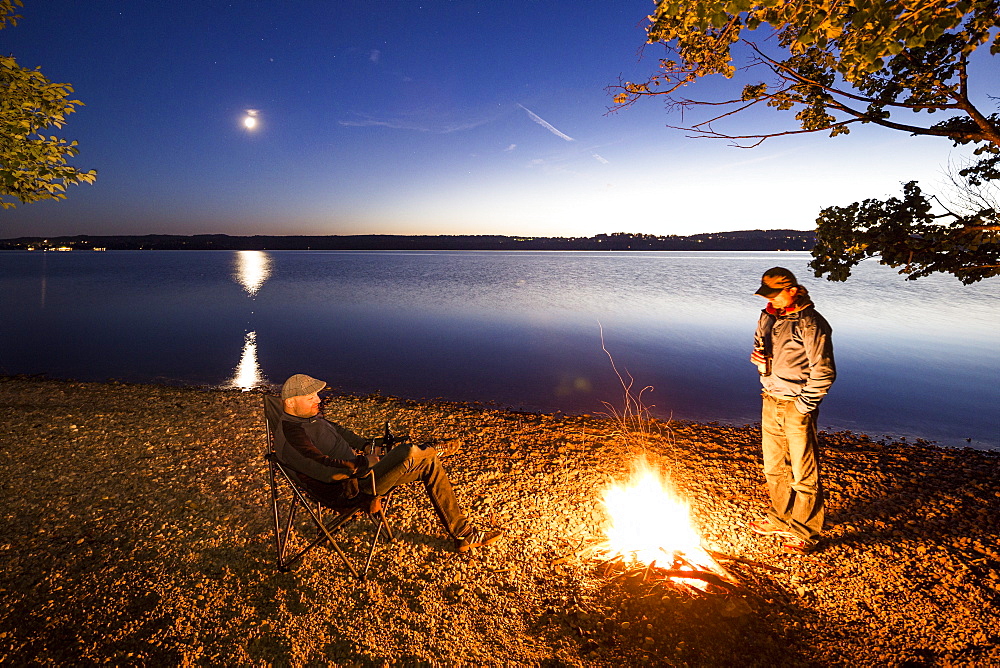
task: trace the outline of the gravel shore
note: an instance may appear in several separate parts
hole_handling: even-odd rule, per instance
[[[475,522],[506,527],[506,537],[495,545],[458,556],[435,520],[422,488],[413,484],[397,495],[389,514],[398,540],[376,552],[372,575],[364,583],[352,580],[332,551],[315,549],[289,574],[275,570],[259,393],[0,376],[0,442],[4,472],[0,484],[0,665],[408,665],[669,666],[762,665],[1000,665],[1000,453],[940,448],[928,443],[877,442],[850,432],[822,434],[829,521],[823,550],[806,556],[783,555],[778,540],[752,535],[745,526],[764,506],[758,427],[658,422],[641,446],[605,417],[521,414],[479,405],[335,395],[327,401],[326,414],[364,435],[379,435],[385,420],[416,441],[437,441],[460,501]],[[737,592],[696,595],[654,587],[637,577],[620,577],[579,550],[601,534],[600,488],[610,480],[622,480],[640,450],[656,459],[688,502],[707,548],[738,559],[719,561],[743,584]],[[365,519],[347,529],[346,547],[360,549]]]

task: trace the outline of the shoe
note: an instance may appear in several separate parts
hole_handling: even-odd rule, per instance
[[[749,525],[750,530],[760,535],[779,535],[791,538],[796,535],[785,528],[778,525],[767,517],[751,521]]]
[[[460,553],[466,552],[474,548],[494,544],[503,534],[503,529],[494,529],[487,531],[476,529],[472,529],[468,535],[464,537],[456,539],[456,550]]]
[[[817,542],[804,539],[797,537],[787,539],[784,543],[782,548],[783,552],[788,554],[803,555],[813,552],[816,548]]]

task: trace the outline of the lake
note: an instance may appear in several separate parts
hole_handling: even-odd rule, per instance
[[[873,262],[865,262],[845,284],[812,278],[806,252],[502,252],[116,251],[30,252],[6,251],[0,255],[0,374],[43,374],[61,378],[248,388],[282,381],[291,373],[306,372],[345,392],[482,402],[522,410],[593,414],[622,408],[622,387],[601,341],[626,380],[631,377],[645,404],[657,417],[742,424],[759,421],[759,381],[749,356],[755,324],[764,301],[753,295],[763,271],[778,264],[794,271],[832,326],[839,377],[821,408],[820,429],[933,440],[947,446],[1000,449],[1000,279],[965,286],[945,275],[910,281]]]

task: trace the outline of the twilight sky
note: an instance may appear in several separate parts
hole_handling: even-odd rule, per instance
[[[928,187],[941,182],[948,161],[959,157],[946,139],[914,138],[890,130],[864,129],[832,140],[823,135],[773,139],[753,150],[735,149],[720,141],[689,138],[665,125],[683,122],[653,99],[610,115],[611,97],[605,88],[621,79],[640,80],[655,68],[659,48],[642,50],[649,0],[587,0],[569,5],[548,0],[516,0],[505,3],[456,0],[353,2],[326,0],[249,1],[26,0],[19,25],[0,31],[0,52],[13,54],[23,67],[39,67],[52,82],[71,82],[84,105],[59,134],[80,142],[76,166],[99,170],[96,185],[72,187],[67,201],[35,203],[0,212],[0,236],[127,233],[328,234],[488,234],[582,236],[619,231],[672,234],[764,228],[810,229],[821,207],[899,193],[900,182],[916,178]],[[739,121],[744,130],[790,123],[791,114],[769,114]],[[719,97],[722,82],[708,81],[688,91],[694,97]],[[249,132],[241,122],[248,109],[257,110],[258,127]]]

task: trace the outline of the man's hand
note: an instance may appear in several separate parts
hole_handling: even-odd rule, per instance
[[[794,410],[799,413],[803,415],[808,415],[813,410],[804,405],[801,401],[797,400],[793,403]]]
[[[761,348],[755,347],[751,354],[750,360],[757,366],[759,374],[762,376],[769,376],[771,373],[771,357],[765,354]]]
[[[374,454],[365,454],[368,461],[369,467],[374,466],[379,461],[380,457]]]

